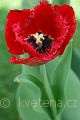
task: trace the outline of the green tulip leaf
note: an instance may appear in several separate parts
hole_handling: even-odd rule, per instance
[[[42,84],[40,80],[33,76],[29,74],[22,74],[18,75],[16,78],[15,76],[14,82],[19,83],[24,83],[28,80],[29,80],[38,85],[38,86],[42,86]]]
[[[62,116],[63,119],[61,120],[80,120],[80,91],[79,93],[80,89],[80,83],[79,79],[76,74],[72,71],[71,70],[68,78],[68,83],[66,87],[66,95],[67,97],[66,106]]]
[[[72,59],[72,68],[78,76],[80,79],[80,52],[76,49],[73,50]]]
[[[38,88],[35,84],[28,80],[27,79],[25,83],[20,83],[17,94],[17,104],[19,112],[21,116],[22,120],[51,120],[51,119],[45,110],[42,106],[42,104],[41,106],[39,101],[41,98],[41,92],[39,88],[39,86]]]
[[[53,60],[45,64],[46,68],[47,76],[49,80],[49,81],[51,85],[51,80],[56,69],[60,61],[60,57],[58,57]]]
[[[58,100],[60,100],[64,102],[65,102],[65,98],[66,100],[65,95],[65,89],[67,82],[67,80],[69,72],[71,66],[71,62],[72,50],[72,43],[70,43],[65,50],[64,54],[61,56],[60,61],[56,68],[56,69],[53,74],[51,81],[53,92],[56,100],[58,103]],[[58,107],[58,110],[61,110],[62,108],[63,107]]]
[[[28,74],[35,77],[41,81],[42,79],[41,80],[40,70],[39,66],[34,66],[22,65],[22,71],[24,74]],[[23,57],[24,57],[24,56],[23,55]]]

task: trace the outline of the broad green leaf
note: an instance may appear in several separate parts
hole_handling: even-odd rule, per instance
[[[80,52],[76,49],[73,50],[72,59],[72,69],[75,71],[79,78],[80,78]]]
[[[23,0],[22,5],[24,8],[30,8],[31,10],[32,7],[37,5],[40,1],[41,0]]]
[[[22,73],[25,74],[30,75],[37,78],[37,79],[42,80],[41,78],[40,71],[40,67],[38,66],[34,66],[22,65]],[[20,56],[23,58],[29,57],[29,55],[27,54],[23,55]]]
[[[24,74],[28,74],[33,76],[40,80],[42,80],[41,77],[40,73],[40,69],[39,66],[34,66],[22,65],[22,71]]]
[[[73,8],[75,12],[76,20],[76,24],[77,28],[76,26],[76,32],[73,38],[74,42],[73,43],[73,50],[74,48],[78,50],[75,51],[79,51],[79,57],[80,55],[80,13],[79,15],[80,2],[79,0],[71,0],[70,3]]]
[[[19,112],[19,113],[21,116],[22,120],[51,120],[51,119],[47,113],[43,108],[43,107],[39,105],[39,99],[41,99],[41,92],[39,88],[40,87],[38,87],[33,83],[32,82],[27,80],[25,83],[21,83],[18,89],[17,96],[17,104]]]
[[[79,66],[80,58],[80,13],[79,15],[80,1],[78,0],[71,0],[71,2],[70,3],[74,10],[75,11],[76,19],[77,22],[75,23],[77,23],[76,32],[73,38],[74,42],[73,43],[73,55],[72,64],[72,68],[80,78],[80,70]]]
[[[73,71],[70,71],[69,78],[68,76],[68,81],[66,89],[66,92],[67,100],[65,104],[66,104],[66,107],[62,116],[64,117],[62,117],[63,119],[61,120],[80,120],[80,83],[79,79]]]
[[[64,103],[65,99],[65,88],[67,81],[68,74],[70,69],[71,63],[72,49],[72,43],[70,43],[67,47],[64,53],[61,57],[60,61],[54,73],[53,72],[52,82],[51,80],[53,92],[55,96],[55,98],[58,102],[58,100],[62,100]],[[61,107],[60,108],[61,110]]]
[[[42,86],[42,82],[40,80],[33,76],[29,74],[19,74],[19,75],[15,77],[14,82],[19,83],[24,83],[29,80],[30,81],[31,81],[37,85],[37,86],[41,87]]]
[[[51,80],[56,69],[56,68],[58,65],[60,61],[60,57],[58,57],[53,60],[45,64],[46,68],[47,76],[50,82],[51,85]]]
[[[25,74],[21,74],[17,76],[14,80],[14,82],[19,83],[24,83],[24,85],[27,81],[31,81],[40,88],[41,92],[41,99],[44,103],[45,100],[48,100],[48,98],[43,84],[40,80],[35,77],[31,75]],[[52,116],[52,112],[50,110],[52,109],[50,107],[46,107],[46,109],[49,115]],[[45,107],[44,108],[45,110]]]
[[[76,32],[73,38],[74,42],[73,43],[73,48],[76,48],[80,53],[80,31],[79,33],[80,29],[80,19],[77,19],[77,25]]]
[[[27,75],[25,74],[30,75],[37,78],[38,79],[43,82],[43,81],[41,77],[40,67],[38,66],[34,66],[22,65],[22,70],[23,74]],[[58,57],[56,58],[52,61],[49,62],[45,64],[46,66],[48,78],[51,83],[51,78],[56,68],[60,61],[60,57]],[[23,57],[29,57],[26,55],[27,56],[24,55],[20,56]]]

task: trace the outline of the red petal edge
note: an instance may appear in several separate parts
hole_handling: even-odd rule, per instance
[[[41,65],[47,62],[48,61],[45,61],[35,57],[29,58],[17,58],[14,56],[10,59],[10,63],[13,64],[23,64],[31,66],[36,66]]]
[[[22,27],[30,14],[31,13],[29,9],[25,9],[23,10],[11,10],[8,15],[7,18],[7,23],[5,29],[5,36],[8,48],[9,48],[9,52],[13,54],[19,55],[24,54],[24,53],[23,49],[24,51],[23,46],[19,43],[20,42],[16,40],[16,38],[15,34],[13,30],[13,27],[16,23],[18,27],[18,24],[21,28]]]
[[[66,38],[65,36],[64,42],[61,47],[60,50],[60,55],[63,54],[64,51],[67,45],[71,39],[76,30],[76,22],[75,15],[74,11],[72,7],[66,4],[64,4],[61,6],[55,5],[54,7],[54,11],[58,14],[60,15],[66,20],[68,28],[68,32]]]

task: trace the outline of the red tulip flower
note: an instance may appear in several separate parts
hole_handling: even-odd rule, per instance
[[[10,59],[10,62],[14,64],[24,64],[32,66],[40,65],[52,60],[59,55],[63,54],[64,50],[71,39],[74,33],[76,28],[76,24],[75,15],[72,7],[66,4],[59,6],[57,5],[53,6],[46,1],[42,1],[42,2],[31,10],[30,9],[18,10],[11,10],[8,15],[7,18],[7,22],[5,30],[5,36],[6,40],[9,50],[10,53],[16,55],[28,54],[30,56],[27,58],[18,58],[14,56]]]

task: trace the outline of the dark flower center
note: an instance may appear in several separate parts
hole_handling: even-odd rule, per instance
[[[31,45],[35,48],[37,52],[41,53],[41,54],[49,52],[50,47],[51,49],[52,40],[49,35],[45,35],[40,32],[37,33],[32,35],[31,34],[27,40],[30,44],[31,42]]]

